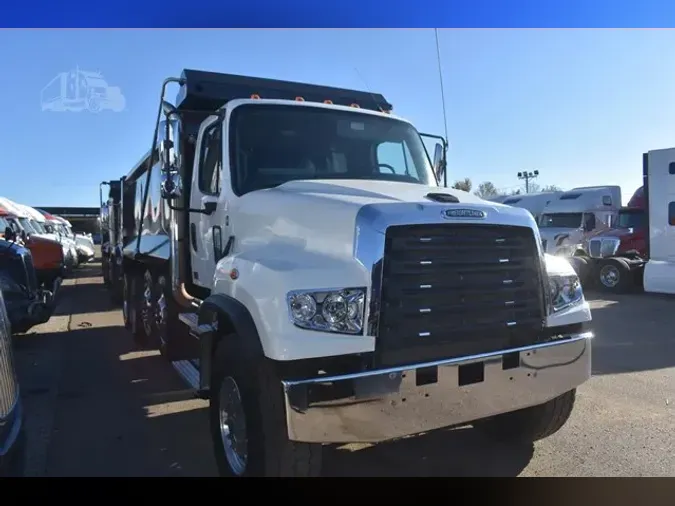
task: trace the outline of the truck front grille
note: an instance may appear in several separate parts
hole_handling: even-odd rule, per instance
[[[31,295],[36,294],[38,286],[37,285],[37,276],[34,265],[31,253],[28,250],[25,255],[22,256],[23,263],[26,279],[26,285]]]
[[[594,238],[589,241],[589,255],[594,258],[604,258],[613,256],[618,249],[620,242],[617,238],[611,237],[613,238]]]
[[[6,312],[4,301],[0,292],[0,420],[4,420],[12,411],[17,400],[18,394],[18,387],[14,363],[11,335],[8,316]]]
[[[458,224],[390,226],[386,234],[375,360],[379,366],[403,365],[415,362],[457,357],[511,348],[535,343],[541,338],[544,316],[544,299],[542,291],[542,266],[532,229],[524,227]]]

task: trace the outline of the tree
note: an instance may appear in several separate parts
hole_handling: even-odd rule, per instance
[[[512,190],[510,194],[511,195],[520,195],[521,193],[521,189],[515,189],[517,190]]]
[[[473,193],[477,196],[484,199],[495,197],[499,194],[496,188],[492,182],[487,181],[479,184],[478,189]]]
[[[455,181],[455,182],[452,187],[452,188],[468,192],[470,192],[472,187],[472,181],[467,177],[462,180]]]
[[[536,193],[541,191],[541,187],[537,183],[531,182],[529,184],[528,193]]]
[[[541,191],[548,192],[558,191],[562,191],[562,189],[556,185],[547,185],[542,188]]]

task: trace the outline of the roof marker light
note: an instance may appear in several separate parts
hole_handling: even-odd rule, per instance
[[[257,94],[253,94],[249,97],[252,99],[260,99],[260,96]]]
[[[303,102],[306,100],[302,97],[299,96],[295,97],[295,101]]]
[[[361,107],[357,104],[356,103],[352,103],[351,105],[350,103],[350,107],[356,108],[360,108]]]
[[[328,100],[324,100],[323,103],[326,104],[331,105],[333,104],[332,100],[326,99]]]

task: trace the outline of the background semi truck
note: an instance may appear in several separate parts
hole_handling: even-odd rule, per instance
[[[438,136],[432,163],[415,126],[391,114],[392,107],[381,94],[185,69],[181,77],[164,80],[152,149],[120,182],[120,199],[101,207],[107,224],[118,201],[122,226],[108,225],[109,243],[122,243],[123,312],[125,325],[141,347],[157,347],[201,397],[208,399],[212,441],[221,475],[317,475],[324,443],[382,441],[443,427],[469,424],[495,437],[534,441],[560,430],[572,411],[576,387],[590,377],[590,310],[576,275],[567,260],[544,254],[535,220],[528,211],[482,200],[467,193],[437,185],[445,180],[446,141]],[[164,100],[167,85],[180,85],[176,106]]]
[[[647,215],[644,205],[643,187],[639,187],[625,207],[621,207],[611,221],[610,226],[591,235],[575,248],[571,262],[579,274],[584,285],[596,287],[604,291],[621,293],[633,291],[642,287],[643,269],[648,257],[647,236],[648,232]]]
[[[648,151],[643,157],[644,200],[647,211],[648,234],[647,243],[648,259],[644,267],[644,291],[654,293],[675,294],[675,148]]]

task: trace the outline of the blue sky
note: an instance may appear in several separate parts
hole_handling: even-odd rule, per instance
[[[5,117],[0,123],[0,195],[32,205],[98,206],[98,182],[123,176],[149,148],[162,78],[178,74],[185,67],[364,89],[383,93],[398,114],[414,122],[420,131],[444,133],[433,29],[381,30],[110,30],[102,31],[32,30],[0,31],[0,68],[4,70],[0,86],[0,105]],[[439,30],[448,115],[449,141],[449,179],[470,177],[475,183],[491,180],[500,189],[518,188],[517,171],[539,169],[538,183],[566,187],[614,183],[622,186],[624,203],[641,183],[641,154],[647,150],[675,146],[675,30]],[[53,112],[41,110],[41,91],[56,75],[77,68],[101,72],[109,86],[118,86],[127,101],[124,112]]]

